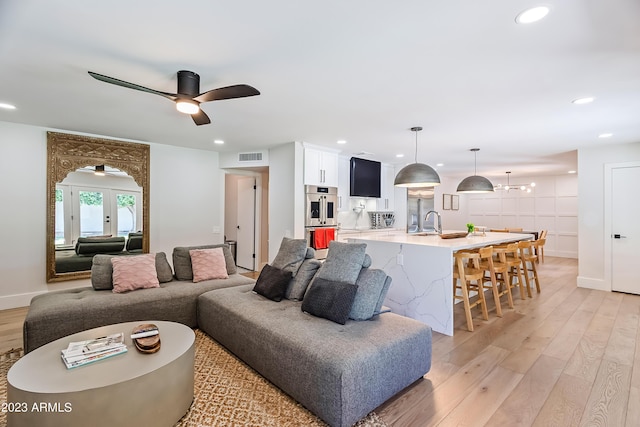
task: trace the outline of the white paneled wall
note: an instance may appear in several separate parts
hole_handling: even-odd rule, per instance
[[[471,194],[467,196],[468,204],[468,217],[470,222],[490,228],[516,228],[520,227],[528,231],[540,231],[544,229],[549,230],[545,247],[545,255],[574,258],[578,258],[578,223],[577,176],[573,175],[555,176],[517,178],[518,182],[528,183],[534,181],[536,185],[530,194],[521,190],[497,191],[491,194]]]

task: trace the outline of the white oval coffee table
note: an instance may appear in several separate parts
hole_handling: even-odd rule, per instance
[[[194,391],[194,370],[195,334],[188,326],[172,322],[147,320],[117,324],[93,329],[59,339],[30,352],[15,363],[9,371],[7,377],[7,407],[13,410],[7,413],[8,425],[13,427],[52,426],[119,426],[173,426],[184,416],[193,401]],[[87,365],[68,370],[61,359],[61,350],[66,348],[69,342],[96,338],[123,331],[128,349],[127,353]],[[131,331],[136,325],[153,322],[160,329],[161,347],[157,353],[143,354],[137,351],[130,338]]]

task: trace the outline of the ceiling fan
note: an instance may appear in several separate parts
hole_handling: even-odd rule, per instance
[[[175,102],[177,110],[186,114],[190,114],[196,125],[205,125],[211,122],[208,116],[200,108],[200,103],[212,101],[246,97],[260,95],[259,91],[251,86],[242,84],[229,86],[215,89],[204,92],[199,94],[200,76],[192,71],[181,70],[177,72],[177,92],[176,94],[159,91],[111,77],[88,71],[89,75],[98,80],[127,88],[141,91],[162,96]]]

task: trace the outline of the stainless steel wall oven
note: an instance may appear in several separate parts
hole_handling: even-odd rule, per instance
[[[337,219],[337,188],[333,187],[324,187],[312,185],[307,185],[305,188],[306,197],[305,204],[305,224],[306,238],[308,245],[316,250],[316,258],[321,259],[326,258],[329,242],[335,238],[335,228],[338,224]]]

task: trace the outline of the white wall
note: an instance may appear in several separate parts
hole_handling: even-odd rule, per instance
[[[463,231],[467,230],[466,225],[470,221],[468,214],[469,203],[466,199],[467,196],[456,192],[457,187],[462,179],[443,176],[441,176],[441,185],[434,188],[434,209],[440,213],[442,219],[442,223],[443,230],[454,230]],[[459,206],[459,210],[443,210],[443,194],[453,195],[458,195]]]
[[[47,284],[45,279],[46,245],[46,132],[50,130],[65,132],[70,131],[0,122],[0,168],[3,198],[0,219],[2,226],[2,244],[0,248],[0,309],[4,309],[28,305],[32,296],[49,291],[89,285],[89,280],[70,281]],[[150,205],[150,236],[151,252],[165,251],[170,259],[173,246],[220,242],[223,233],[213,233],[213,227],[222,227],[224,199],[222,174],[218,167],[218,154],[214,152],[180,148],[158,144],[151,144]]]
[[[153,252],[164,251],[170,260],[174,246],[186,246],[219,243],[223,243],[224,191],[224,172],[218,168],[218,153],[209,151],[190,149],[152,143],[150,155],[151,160],[150,173],[150,250]]]
[[[605,257],[610,255],[605,252],[605,239],[611,237],[605,236],[604,214],[607,207],[604,203],[605,196],[604,179],[604,168],[606,164],[640,161],[640,142],[629,144],[609,144],[599,147],[578,150],[579,186],[579,210],[580,214],[578,223],[579,245],[578,286],[596,289],[611,290],[611,283],[606,281],[605,262]]]
[[[303,174],[303,151],[302,144],[298,142],[293,142],[273,148],[269,152],[269,253],[268,258],[270,263],[277,253],[283,237],[304,238],[304,197]]]
[[[519,227],[525,230],[540,231],[544,229],[548,230],[545,248],[545,255],[572,258],[578,258],[578,179],[576,175],[562,175],[557,176],[523,177],[515,180],[519,183],[526,183],[535,182],[536,186],[531,193],[519,190],[504,191],[482,194],[462,194],[460,204],[465,206],[468,222],[492,228],[512,228]]]

